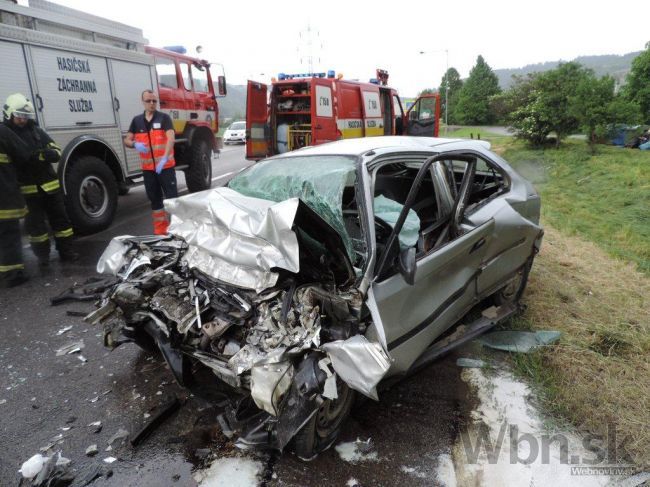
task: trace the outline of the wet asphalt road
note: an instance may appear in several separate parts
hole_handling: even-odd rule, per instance
[[[32,280],[18,288],[0,291],[0,486],[18,485],[20,464],[44,448],[70,459],[75,473],[92,464],[104,464],[114,472],[110,478],[96,480],[92,486],[195,486],[192,471],[221,456],[240,455],[220,432],[214,400],[193,395],[178,386],[162,360],[129,343],[111,352],[102,347],[100,330],[83,323],[80,317],[67,316],[68,311],[87,313],[93,309],[92,303],[71,301],[52,307],[48,299],[95,274],[95,263],[111,237],[121,234],[150,234],[150,208],[141,186],[120,199],[118,214],[111,229],[77,240],[83,258],[74,265],[60,265],[53,252],[49,271],[41,275],[28,247],[24,250]],[[349,485],[352,478],[360,485],[436,485],[437,457],[452,445],[469,395],[451,356],[383,393],[380,402],[366,401],[355,409],[339,441],[369,440],[379,460],[355,464],[343,461],[333,448],[306,464],[291,454],[246,453],[266,464],[263,485]],[[119,438],[109,446],[109,440],[120,430],[135,432],[173,396],[179,397],[183,406],[136,448]],[[213,160],[214,186],[223,184],[246,164],[241,147],[226,147],[220,158]],[[82,340],[82,352],[57,356],[57,349]],[[91,458],[84,453],[90,445],[97,445],[99,453]],[[102,461],[109,456],[118,459],[109,466]],[[101,430],[87,425],[101,420]]]

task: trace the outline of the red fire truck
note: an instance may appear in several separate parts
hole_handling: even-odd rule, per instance
[[[267,85],[252,81],[247,82],[247,158],[253,160],[311,145],[315,145],[346,138],[391,135],[437,136],[439,129],[440,99],[438,94],[422,95],[405,114],[396,90],[387,86],[388,74],[385,70],[377,70],[377,77],[367,82],[345,80],[333,73],[281,74],[271,83],[270,97]]]
[[[64,151],[57,168],[69,215],[77,233],[93,233],[111,225],[117,208],[118,194],[126,194],[130,185],[143,176],[137,151],[125,149],[122,140],[134,115],[142,112],[141,93],[145,88],[159,92],[160,110],[171,115],[176,133],[175,155],[178,169],[184,171],[188,189],[196,192],[211,186],[211,153],[217,150],[215,136],[218,129],[218,97],[225,95],[225,77],[217,74],[216,65],[203,60],[187,56],[178,48],[159,49],[148,46],[142,30],[43,0],[30,0],[29,6],[0,1],[0,55],[4,72],[0,79],[0,101],[15,92],[22,92],[34,103],[38,123],[48,132]]]

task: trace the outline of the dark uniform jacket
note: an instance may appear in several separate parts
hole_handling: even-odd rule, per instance
[[[45,131],[30,121],[25,127],[19,127],[10,122],[5,122],[6,126],[12,130],[23,142],[28,155],[16,165],[17,178],[20,184],[23,195],[37,194],[39,187],[47,193],[52,193],[59,190],[60,186],[58,177],[51,164],[58,161],[61,155],[61,150]]]
[[[16,177],[16,166],[29,158],[30,153],[18,137],[5,124],[0,124],[0,220],[13,220],[21,218],[25,215],[27,211],[23,197],[19,188],[19,184]]]

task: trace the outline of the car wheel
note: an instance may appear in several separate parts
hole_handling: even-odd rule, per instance
[[[210,148],[205,140],[199,140],[191,146],[191,154],[190,167],[185,172],[186,183],[189,191],[194,192],[202,191],[210,188],[212,183],[212,175],[211,152]]]
[[[354,402],[356,393],[343,382],[337,379],[338,398],[334,400],[326,399],[311,418],[293,438],[293,450],[299,458],[307,461],[312,459],[321,452],[329,448],[335,441],[345,420],[348,416]]]
[[[76,159],[66,173],[66,209],[73,226],[78,233],[85,234],[95,233],[108,227],[111,223],[116,212],[118,196],[118,185],[110,168],[99,158],[92,156],[84,156]]]
[[[516,304],[520,299],[526,287],[530,270],[532,266],[534,258],[531,256],[522,267],[518,269],[514,276],[510,278],[504,286],[491,296],[495,306],[500,306],[506,304]]]

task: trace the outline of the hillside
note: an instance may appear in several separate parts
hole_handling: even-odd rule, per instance
[[[572,60],[594,71],[597,76],[603,76],[607,74],[615,78],[618,84],[624,84],[626,75],[629,71],[633,59],[643,51],[638,51],[620,55],[611,55],[581,56]],[[546,71],[557,67],[559,63],[564,61],[553,61],[528,65],[520,68],[498,69],[493,70],[499,80],[500,87],[505,90],[512,85],[512,75],[525,75],[529,73]]]
[[[223,98],[218,98],[219,108],[219,115],[220,119],[245,119],[246,103],[246,85],[233,85],[227,84],[227,96]]]

